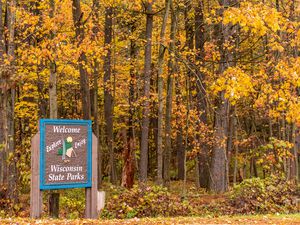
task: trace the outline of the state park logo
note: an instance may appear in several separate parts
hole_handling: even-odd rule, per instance
[[[59,148],[57,152],[57,155],[61,156],[62,161],[65,163],[71,162],[70,161],[71,158],[76,158],[77,156],[77,155],[73,147],[73,138],[70,136],[63,140],[62,141],[62,148]]]

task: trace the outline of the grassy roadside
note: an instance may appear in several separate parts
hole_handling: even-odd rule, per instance
[[[147,218],[137,219],[139,218],[120,220],[88,220],[84,219],[80,220],[67,220],[63,219],[59,220],[45,219],[34,220],[27,218],[12,218],[0,219],[0,223],[5,225],[10,224],[20,225],[39,224],[44,225],[57,224],[55,225],[68,224],[76,225],[85,224],[113,225],[122,224],[144,224],[142,225],[163,224],[167,225],[176,224],[252,224],[250,225],[259,224],[300,224],[300,213],[287,215],[283,214],[277,215],[264,215],[242,216],[222,216],[213,218],[207,217],[181,217],[165,218],[161,217],[157,218]]]

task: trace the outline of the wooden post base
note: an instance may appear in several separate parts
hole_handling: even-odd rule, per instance
[[[33,137],[32,141],[31,162],[31,182],[30,203],[30,217],[33,218],[39,218],[41,217],[42,207],[42,193],[40,190],[40,153],[39,149],[40,141],[40,133],[38,133]]]
[[[49,203],[48,201],[49,207],[49,216],[52,218],[58,218],[59,216],[59,199],[60,195],[59,193],[51,192],[50,191],[49,199]]]

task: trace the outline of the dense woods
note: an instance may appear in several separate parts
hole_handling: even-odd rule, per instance
[[[104,181],[131,189],[135,183],[153,182],[170,188],[171,180],[181,180],[183,193],[187,181],[195,182],[196,187],[218,193],[224,193],[235,184],[252,177],[266,178],[272,175],[281,176],[296,183],[299,178],[300,118],[300,59],[298,49],[300,45],[300,3],[296,0],[267,0],[257,1],[221,0],[217,1],[205,0],[109,0],[105,1],[91,0],[7,0],[0,2],[0,186],[12,202],[18,202],[20,194],[29,193],[30,178],[31,139],[38,130],[38,119],[43,118],[90,119],[93,123],[93,131],[98,138],[99,154],[99,189]]]

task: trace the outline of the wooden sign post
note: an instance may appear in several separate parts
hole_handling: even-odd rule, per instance
[[[31,189],[30,212],[32,218],[40,218],[42,211],[42,190],[48,190],[74,188],[85,188],[86,201],[85,218],[97,218],[97,148],[97,140],[96,135],[92,134],[91,121],[87,120],[68,120],[40,119],[39,132],[33,137],[32,142],[31,171]]]

